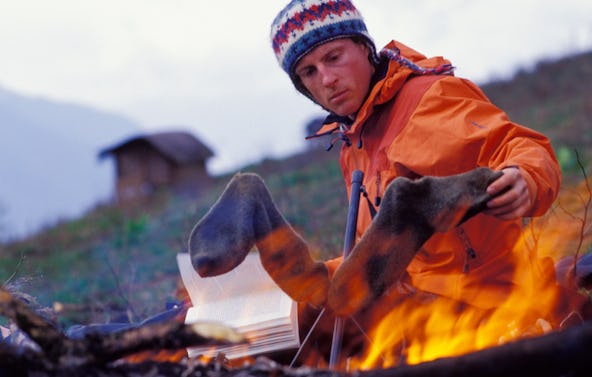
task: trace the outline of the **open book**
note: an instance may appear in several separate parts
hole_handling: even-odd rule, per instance
[[[262,266],[257,252],[250,252],[239,266],[227,273],[213,277],[201,278],[193,268],[188,253],[178,253],[177,260],[181,276],[192,303],[187,313],[185,323],[192,323],[202,321],[216,321],[232,327],[248,339],[249,345],[194,347],[187,350],[190,357],[201,355],[212,358],[222,351],[229,359],[292,348],[296,348],[300,345],[297,316],[297,304],[274,283]]]

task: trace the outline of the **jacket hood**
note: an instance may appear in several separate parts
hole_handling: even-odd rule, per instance
[[[388,70],[383,80],[377,83],[362,108],[371,100],[376,104],[381,104],[388,101],[394,97],[408,78],[412,75],[419,74],[411,68],[400,63],[394,60],[388,60]],[[450,61],[440,56],[428,58],[424,55],[400,42],[393,40],[382,49],[389,50],[398,51],[402,57],[419,67],[421,69],[436,69],[439,67],[450,65]],[[372,96],[374,89],[378,89],[374,96]]]

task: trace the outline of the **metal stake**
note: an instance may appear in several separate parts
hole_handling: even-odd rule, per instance
[[[359,205],[363,176],[363,172],[359,170],[354,170],[352,174],[352,180],[346,227],[344,240],[343,255],[344,260],[347,258],[355,243],[356,231]],[[345,318],[337,317],[335,319],[329,364],[330,369],[334,369],[337,364],[340,352]]]

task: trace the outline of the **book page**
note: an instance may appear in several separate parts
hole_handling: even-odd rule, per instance
[[[193,305],[214,301],[224,300],[228,297],[244,296],[256,291],[273,290],[279,289],[275,283],[267,273],[262,266],[257,252],[250,252],[245,258],[245,260],[234,269],[224,274],[211,277],[202,277],[197,274],[193,267],[188,253],[181,253],[177,254],[177,261],[183,282],[188,292]]]
[[[241,327],[264,322],[268,322],[282,320],[289,323],[289,315],[292,302],[283,292],[276,290],[266,290],[268,291],[253,292],[247,295],[237,296],[230,296],[226,298],[194,305],[191,309],[191,316],[187,315],[187,321],[196,321],[200,320],[217,321],[222,322],[232,327]]]
[[[188,348],[190,358],[199,354],[214,355],[218,352],[224,352],[230,358],[289,348],[297,348],[300,344],[298,331],[297,304],[273,282],[261,264],[258,252],[250,252],[239,266],[227,273],[212,277],[201,278],[193,268],[188,253],[179,253],[177,257],[180,273],[193,305],[187,312],[185,322],[214,321],[226,324],[245,336],[250,342],[249,346],[207,347]]]

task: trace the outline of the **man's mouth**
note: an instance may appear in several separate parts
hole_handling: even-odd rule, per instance
[[[329,102],[332,103],[338,103],[344,100],[347,94],[347,90],[343,90],[334,94],[329,97]]]

